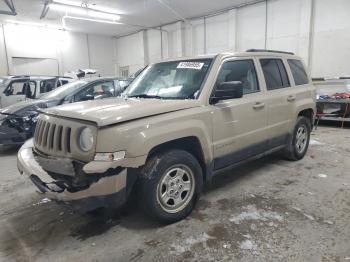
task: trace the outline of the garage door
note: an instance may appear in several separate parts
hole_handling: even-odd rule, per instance
[[[13,71],[12,74],[17,75],[47,75],[51,76],[59,75],[58,68],[58,61],[54,59],[40,58],[27,58],[13,57],[12,60]]]

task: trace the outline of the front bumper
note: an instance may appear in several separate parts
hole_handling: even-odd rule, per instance
[[[18,153],[17,165],[20,173],[27,175],[36,186],[38,188],[39,192],[45,194],[48,198],[59,201],[70,202],[78,201],[88,203],[98,202],[102,205],[107,200],[115,200],[113,204],[115,206],[123,204],[127,198],[127,169],[123,168],[117,169],[115,174],[102,177],[95,182],[90,184],[89,187],[81,190],[76,190],[73,192],[67,188],[62,187],[47,171],[43,169],[37,161],[33,152],[33,140],[31,139],[24,144],[20,149]],[[87,174],[92,176],[95,174]]]

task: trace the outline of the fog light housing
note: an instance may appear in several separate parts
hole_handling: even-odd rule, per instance
[[[126,153],[125,151],[117,151],[119,152],[109,153],[96,153],[95,156],[94,161],[115,161],[126,158],[125,157]]]

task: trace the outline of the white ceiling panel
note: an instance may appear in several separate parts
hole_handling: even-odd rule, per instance
[[[73,31],[95,34],[110,35],[120,35],[128,33],[147,27],[152,27],[177,21],[183,18],[187,19],[192,17],[196,17],[220,10],[252,2],[252,0],[159,0],[87,0],[83,1],[79,0],[67,0],[78,4],[86,3],[91,7],[109,8],[114,10],[122,16],[119,22],[126,23],[122,25],[108,24],[84,21],[72,20],[67,21],[66,26]],[[18,16],[0,15],[0,21],[13,20],[17,20],[26,22],[61,25],[61,18],[65,13],[49,10],[45,18],[40,21],[40,16],[43,9],[45,0],[13,0]],[[9,10],[7,6],[0,0],[0,10]]]

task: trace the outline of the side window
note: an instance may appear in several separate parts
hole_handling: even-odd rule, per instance
[[[285,68],[281,59],[260,59],[260,63],[263,71],[266,83],[267,89],[268,90],[273,90],[281,88],[289,87],[290,85],[287,73]]]
[[[96,83],[83,90],[75,96],[75,101],[82,101],[98,99],[106,98],[115,96],[114,95],[114,86],[112,81],[107,81],[109,82],[102,82]]]
[[[290,67],[295,83],[295,85],[301,85],[308,84],[309,82],[308,76],[302,63],[300,60],[292,59],[288,59],[288,63]]]
[[[10,84],[5,91],[5,93],[7,96],[16,95],[24,95],[28,98],[35,98],[35,93],[36,83],[32,81],[28,81],[27,80],[23,81],[15,81]]]
[[[225,62],[222,67],[219,73],[216,84],[223,82],[237,81],[241,81],[243,85],[243,94],[247,94],[256,92],[260,91],[258,83],[257,76],[253,60],[237,60],[233,61]]]
[[[41,94],[52,91],[54,88],[55,90],[56,80],[54,79],[50,79],[48,80],[44,80],[40,82],[40,94]]]

